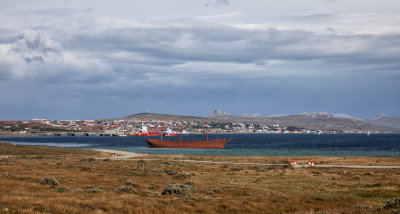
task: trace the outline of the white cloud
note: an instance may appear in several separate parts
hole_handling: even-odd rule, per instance
[[[28,64],[35,63],[44,63],[47,61],[53,61],[62,62],[62,49],[61,44],[53,40],[51,40],[49,36],[42,32],[35,31],[31,30],[28,30],[23,33],[13,45],[11,50],[11,54],[20,55]]]
[[[198,19],[205,20],[223,19],[230,18],[234,17],[239,16],[243,13],[239,11],[235,11],[237,12],[233,12],[221,14],[211,15],[198,17]]]
[[[97,80],[101,82],[101,77],[108,76],[108,78],[113,78],[111,66],[99,59],[87,57],[71,52],[65,51],[60,43],[49,37],[49,35],[42,31],[26,30],[11,44],[1,46],[1,56],[0,63],[2,68],[0,70],[2,79],[22,79],[27,78],[50,82],[67,82],[76,81],[76,82]]]
[[[230,2],[229,0],[207,0],[207,2],[203,5],[206,7],[215,7],[228,6]]]

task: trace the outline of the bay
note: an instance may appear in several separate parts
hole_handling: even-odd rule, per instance
[[[145,139],[159,137],[149,137],[133,136],[123,137],[75,136],[1,136],[0,141],[21,145],[33,145],[50,146],[72,148],[86,148],[91,149],[95,148],[110,149],[115,149],[149,154],[170,155],[220,155],[243,156],[349,156],[384,157],[400,157],[400,134],[373,134],[369,135],[363,134],[324,134],[320,135],[304,134],[211,134],[208,139],[225,138],[232,138],[232,141],[225,145],[225,149],[184,149],[162,148],[148,148]],[[194,134],[187,136],[183,136],[184,140],[204,140],[206,135],[198,134]],[[179,136],[173,137],[164,137],[163,140],[178,140]]]

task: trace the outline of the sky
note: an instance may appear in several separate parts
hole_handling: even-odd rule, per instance
[[[112,1],[94,0],[0,0],[0,120],[27,120],[35,118],[60,119],[94,119],[115,118],[142,112],[205,116],[217,109],[236,115],[256,113],[264,116],[313,112],[343,113],[365,119],[383,114],[400,117],[400,0],[304,0],[300,1],[242,0],[116,0]]]

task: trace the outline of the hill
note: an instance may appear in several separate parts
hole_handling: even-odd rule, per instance
[[[277,124],[285,126],[293,126],[301,128],[306,128],[320,130],[330,130],[345,131],[358,132],[356,131],[366,132],[368,131],[386,133],[384,132],[396,133],[400,132],[400,128],[395,127],[391,126],[385,126],[386,123],[377,124],[371,123],[367,121],[355,118],[351,116],[342,113],[340,114],[333,114],[326,112],[322,112],[300,113],[292,115],[284,115],[272,116],[264,117],[257,114],[249,114],[242,116],[237,116],[224,112],[220,110],[216,110],[208,116],[208,118],[221,121],[252,122],[268,124]]]
[[[326,130],[332,130],[355,131],[360,131],[364,132],[368,131],[381,132],[399,132],[400,130],[396,128],[383,126],[369,123],[363,120],[354,118],[347,118],[337,117],[333,114],[325,112],[314,112],[312,113],[301,113],[293,115],[269,117],[260,118],[260,121],[267,123],[274,123],[287,125],[292,126],[307,128]]]
[[[182,120],[187,121],[187,120],[198,121],[206,121],[207,119],[208,118],[192,116],[177,115],[169,114],[149,113],[139,113],[137,114],[133,114],[119,119],[134,120],[132,119],[143,120],[174,120],[178,121]]]
[[[318,130],[330,130],[356,132],[368,132],[366,131],[385,133],[400,133],[400,124],[399,126],[395,117],[395,119],[384,117],[372,120],[363,120],[355,118],[345,114],[333,114],[326,112],[322,112],[300,113],[292,115],[265,116],[261,116],[257,114],[249,114],[241,116],[238,116],[227,113],[220,110],[216,110],[206,117],[202,117],[153,113],[145,113],[133,114],[120,119],[153,120],[168,120],[185,121],[189,120],[196,121],[232,122],[261,123],[269,125],[278,124],[282,126],[294,126],[300,128],[304,128]]]
[[[383,126],[391,127],[400,129],[400,118],[398,117],[392,117],[385,115],[381,115],[377,117],[372,119],[367,120],[367,122],[378,125]]]

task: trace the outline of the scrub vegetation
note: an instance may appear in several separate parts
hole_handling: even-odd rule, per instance
[[[293,167],[289,165],[293,158],[275,157],[169,156],[142,156],[135,159],[120,160],[100,159],[111,155],[93,151],[27,146],[16,146],[0,143],[0,213],[7,213],[391,213],[400,207],[395,198],[400,196],[400,169],[367,169],[345,168]],[[400,163],[400,158],[346,158],[302,157],[297,160],[297,164],[306,163],[311,158],[318,164],[381,165],[395,165]],[[210,163],[185,161],[190,159],[233,163]],[[255,164],[231,164],[246,162]]]

